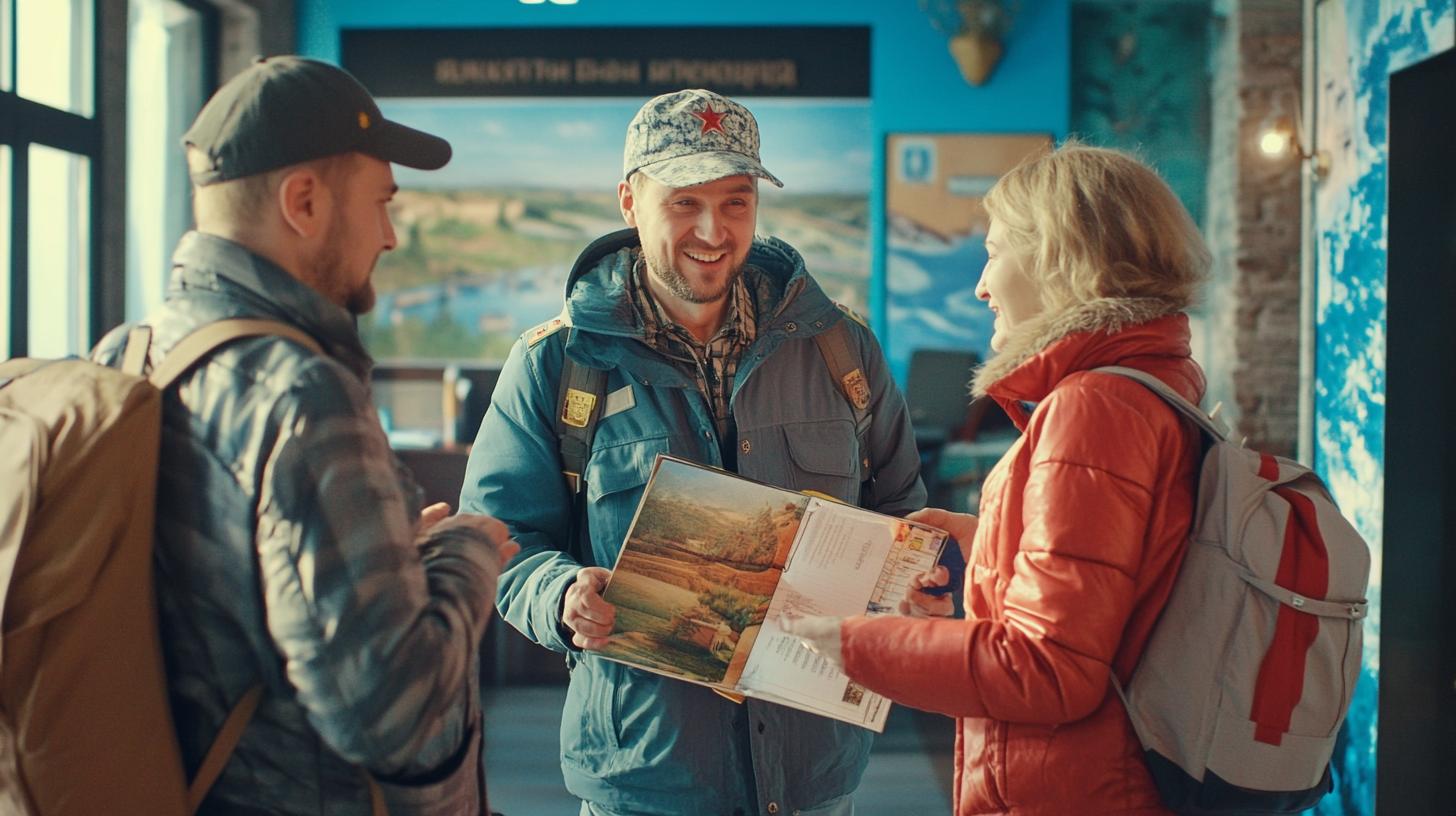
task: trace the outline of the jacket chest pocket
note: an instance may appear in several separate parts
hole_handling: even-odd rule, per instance
[[[594,450],[586,466],[588,517],[594,559],[596,564],[610,568],[614,563],[632,520],[646,484],[650,478],[658,454],[666,454],[670,451],[669,436],[663,436],[612,444]]]
[[[742,433],[738,457],[739,472],[745,476],[772,484],[797,490],[813,490],[851,504],[858,504],[860,483],[859,451],[853,423],[841,418],[819,421],[807,421],[766,427]]]

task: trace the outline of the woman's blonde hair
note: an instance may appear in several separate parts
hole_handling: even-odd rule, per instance
[[[1028,258],[1027,271],[1040,288],[1043,304],[1051,315],[1098,298],[1151,298],[1180,310],[1189,306],[1211,263],[1210,254],[1197,227],[1173,191],[1151,168],[1126,153],[1069,141],[1055,150],[1028,158],[1000,179],[983,199],[986,211],[1002,225],[1007,249]]]

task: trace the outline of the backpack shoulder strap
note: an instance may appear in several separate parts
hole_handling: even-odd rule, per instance
[[[559,378],[555,423],[563,474],[572,495],[572,510],[568,528],[567,550],[582,564],[588,549],[580,546],[580,538],[585,532],[585,467],[590,456],[596,427],[600,419],[606,391],[606,371],[579,364],[563,352],[563,363]],[[573,330],[567,326],[565,341],[569,341]]]
[[[840,320],[825,331],[813,336],[834,381],[850,406],[854,417],[860,457],[862,487],[874,480],[868,435],[873,417],[869,409],[871,391],[857,355],[851,344],[846,320]]]
[[[186,335],[168,354],[160,366],[150,374],[149,378],[156,387],[164,390],[199,361],[218,348],[232,341],[249,337],[273,335],[294,341],[319,356],[324,353],[317,341],[297,327],[274,320],[262,319],[227,319],[207,324]],[[138,326],[129,338],[123,366],[125,371],[129,362],[139,365],[133,373],[140,373],[140,364],[145,362],[146,348],[134,352],[132,341],[139,339],[138,330],[146,328],[146,344],[150,342],[150,328]]]
[[[1094,371],[1122,376],[1136,381],[1142,384],[1191,420],[1206,434],[1218,441],[1228,441],[1230,430],[1219,420],[1211,416],[1179,394],[1157,377],[1140,370],[1121,366],[1106,366],[1092,369]]]
[[[229,713],[209,748],[188,788],[188,814],[195,814],[207,793],[213,785],[228,761],[258,705],[263,691],[262,683],[249,687]]]
[[[203,759],[188,788],[187,795],[187,815],[191,816],[197,812],[205,797],[217,780],[240,740],[243,733],[259,705],[264,685],[260,682],[248,688],[228,714]],[[388,816],[380,789],[368,772],[363,772],[370,793],[372,816]]]

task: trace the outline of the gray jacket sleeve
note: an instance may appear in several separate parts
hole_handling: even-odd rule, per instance
[[[874,483],[872,494],[868,498],[868,509],[900,517],[926,506],[927,492],[920,477],[920,459],[905,399],[892,378],[882,350],[873,334],[857,324],[855,333],[860,344],[860,356],[871,391],[871,403],[869,409],[873,415],[869,436],[869,444]]]
[[[277,433],[260,460],[256,541],[268,629],[283,661],[287,677],[314,728],[339,755],[385,777],[405,778],[430,773],[455,755],[473,731],[479,710],[473,692],[479,642],[488,619],[497,576],[494,556],[483,533],[456,528],[416,544],[414,524],[392,456],[362,384],[332,361],[317,359],[305,365],[289,389],[273,405],[270,419]]]

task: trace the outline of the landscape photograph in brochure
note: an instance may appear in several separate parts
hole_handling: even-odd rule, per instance
[[[819,496],[759,483],[716,468],[659,454],[602,598],[616,608],[615,625],[601,656],[678,679],[708,685],[735,699],[753,697],[882,731],[890,702],[850,681],[832,662],[806,648],[798,637],[783,631],[783,621],[793,616],[899,615],[916,576],[934,567],[949,536],[945,531]]]
[[[603,599],[617,607],[616,628],[602,655],[700,682],[731,685],[741,672],[754,636],[763,622],[810,498],[665,458],[659,467],[643,501]]]

